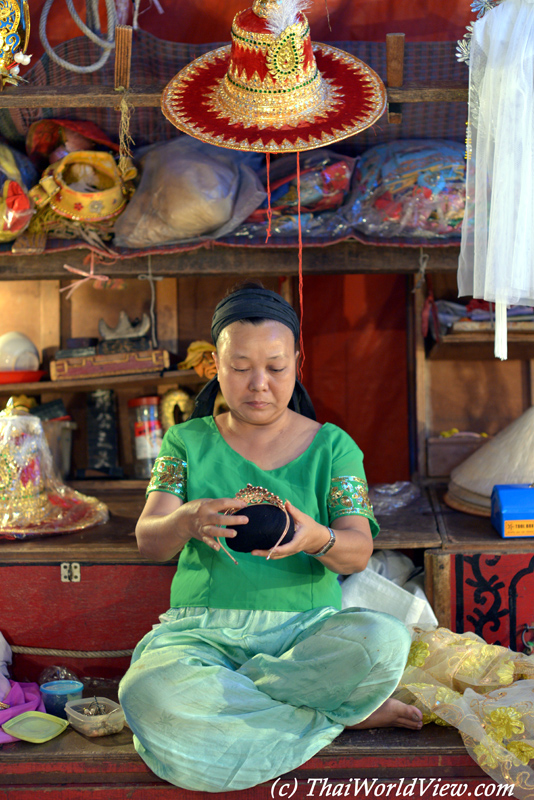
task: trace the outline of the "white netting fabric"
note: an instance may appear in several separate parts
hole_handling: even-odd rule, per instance
[[[518,304],[534,305],[534,0],[505,0],[475,23],[471,45],[468,134],[471,138],[471,156],[468,162],[466,190],[467,194],[458,275],[459,294],[497,303],[496,355],[506,358],[506,306]]]

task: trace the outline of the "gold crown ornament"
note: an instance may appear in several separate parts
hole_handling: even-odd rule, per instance
[[[32,56],[26,55],[30,32],[30,21],[29,8],[27,0],[0,0],[0,85],[1,89],[7,83],[16,85],[23,79],[19,77],[20,65],[28,65]]]
[[[275,533],[279,525],[272,515],[268,520],[262,519],[261,524],[262,530],[257,530],[245,537],[245,544],[238,528],[236,540],[228,541],[228,545],[239,552],[249,552],[253,549],[269,549],[267,561],[289,533],[288,542],[293,536],[294,528],[290,531],[292,521],[284,503],[279,496],[260,486],[254,486],[250,483],[236,493],[235,498],[246,502],[247,506],[257,509],[261,505],[273,506],[282,513],[283,529],[281,535],[279,530]],[[224,512],[224,515],[242,514],[248,516],[247,511],[236,507],[228,509]],[[221,549],[237,564],[236,560],[222,544],[218,538]]]
[[[251,7],[235,15],[231,30],[232,44],[204,54],[179,72],[164,89],[162,100],[162,111],[172,124],[182,131],[205,142],[236,150],[270,152],[298,152],[325,146],[357,134],[373,124],[384,112],[386,101],[385,87],[378,75],[359,59],[331,45],[312,43],[308,21],[302,10],[307,6],[306,0],[256,0]]]
[[[74,151],[46,168],[38,184],[29,191],[37,207],[41,208],[48,204],[58,214],[69,219],[89,223],[114,218],[123,211],[129,197],[134,192],[131,182],[138,172],[130,161],[128,172],[123,176],[120,172],[113,156],[109,153],[97,151]],[[86,190],[80,188],[84,183]]]
[[[124,210],[129,199],[135,190],[132,182],[138,171],[128,158],[125,172],[120,171],[112,154],[99,151],[74,151],[47,167],[38,184],[28,192],[37,210],[25,233],[18,237],[13,246],[13,252],[20,254],[36,254],[44,251],[47,235],[59,238],[89,238],[93,244],[98,243],[103,246],[103,241],[111,236],[116,219]]]

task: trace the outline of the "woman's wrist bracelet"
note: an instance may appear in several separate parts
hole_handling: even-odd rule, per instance
[[[334,532],[331,527],[325,526],[330,534],[330,538],[328,542],[318,551],[314,553],[310,553],[303,551],[306,555],[315,557],[319,557],[324,555],[332,548],[336,541],[336,537]]]

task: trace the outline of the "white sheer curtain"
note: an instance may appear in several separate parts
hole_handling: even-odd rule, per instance
[[[469,67],[469,106],[468,135],[471,139],[471,156],[467,161],[466,208],[463,225],[458,277],[459,294],[496,303],[495,356],[506,359],[506,306],[518,304],[534,305],[534,0],[505,0],[474,24]]]

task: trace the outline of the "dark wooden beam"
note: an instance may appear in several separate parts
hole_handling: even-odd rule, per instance
[[[74,85],[63,87],[37,86],[31,85],[9,86],[0,94],[0,108],[12,108],[19,107],[34,108],[113,107],[119,104],[120,100],[113,86]],[[468,98],[467,82],[444,82],[431,85],[412,81],[398,88],[392,87],[387,88],[387,102],[400,103],[437,102],[466,102]],[[129,102],[135,107],[160,107],[163,86],[146,85],[130,87],[129,94]]]
[[[395,88],[402,88],[404,80],[404,57],[405,33],[388,33],[386,36],[386,70],[387,74],[386,79],[388,89]],[[391,124],[402,124],[402,106],[398,103],[394,103],[388,102],[388,122]]]
[[[153,274],[170,277],[233,274],[241,276],[255,276],[279,274],[298,275],[298,251],[296,247],[290,248],[267,247],[261,248],[212,246],[184,252],[152,254],[151,263]],[[322,247],[305,247],[303,251],[303,270],[305,274],[392,273],[416,273],[419,269],[419,247],[373,246],[350,241]],[[34,256],[0,255],[0,280],[49,279],[68,279],[73,276],[63,268],[65,264],[87,271],[84,259],[88,250],[79,249]],[[134,277],[147,271],[148,257],[135,252],[131,257],[119,259],[111,264],[104,262],[94,270],[113,277]],[[425,249],[430,257],[427,269],[431,271],[457,271],[459,246]]]
[[[47,86],[37,86],[29,85],[15,87],[10,87],[0,94],[0,108],[15,108],[19,107],[34,108],[71,108],[108,107],[112,108],[120,104],[120,95],[112,86],[84,85],[75,85],[59,87]],[[130,87],[128,99],[133,106],[140,107],[160,107],[162,87],[149,85],[140,87]]]
[[[468,87],[467,82],[444,82],[436,83],[431,85],[417,82],[406,82],[400,88],[388,87],[387,92],[387,96],[388,102],[405,103],[434,102],[467,102],[468,98]]]
[[[132,36],[133,30],[131,26],[125,25],[116,26],[115,37],[115,68],[114,72],[115,80],[115,90],[124,90],[130,89],[130,78],[132,45]]]

